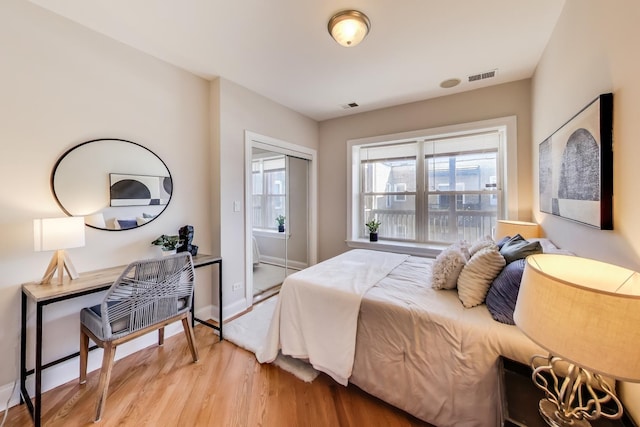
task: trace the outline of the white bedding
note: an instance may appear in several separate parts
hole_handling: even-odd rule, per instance
[[[273,361],[281,348],[283,354],[306,359],[317,369],[328,374],[340,384],[346,385],[352,372],[355,350],[357,322],[362,296],[372,287],[406,259],[409,255],[395,254],[365,250],[353,250],[291,275],[287,277],[280,291],[280,295],[264,346],[257,351],[256,356],[261,363]]]

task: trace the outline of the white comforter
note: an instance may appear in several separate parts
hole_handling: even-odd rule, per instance
[[[346,385],[352,372],[355,352],[356,332],[360,305],[363,295],[372,287],[406,259],[407,255],[365,250],[353,250],[294,274],[287,277],[280,291],[280,297],[264,345],[256,353],[257,358],[261,363],[274,361],[280,349],[283,354],[299,358],[307,359],[315,368],[328,374],[341,385]]]

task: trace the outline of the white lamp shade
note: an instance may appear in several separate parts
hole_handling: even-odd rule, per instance
[[[640,275],[636,272],[617,266],[584,258],[562,255],[540,254],[527,257],[514,314],[515,324],[531,339],[554,355],[594,372],[626,381],[640,382]]]
[[[85,226],[83,217],[65,217],[61,218],[56,218],[34,219],[34,251],[46,251],[81,247],[85,245]]]
[[[370,21],[363,13],[353,10],[349,10],[340,12],[332,17],[329,22],[328,27],[329,32],[336,41],[341,45],[345,47],[352,47],[358,44],[365,38],[369,31],[370,25]]]
[[[512,237],[519,233],[524,239],[535,238],[539,237],[539,226],[537,223],[520,221],[498,220],[496,224],[494,239],[497,241],[507,236]]]

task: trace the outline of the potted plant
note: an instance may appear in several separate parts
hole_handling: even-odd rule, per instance
[[[178,235],[171,235],[171,236],[163,234],[150,243],[154,245],[160,246],[163,255],[167,255],[173,253],[175,253],[176,249],[182,245],[182,242]]]
[[[275,219],[278,224],[278,231],[280,232],[284,232],[284,227],[285,217],[286,216],[280,215]]]
[[[365,224],[368,229],[370,234],[369,233],[370,241],[374,242],[378,241],[378,229],[381,224],[381,223],[374,218]]]

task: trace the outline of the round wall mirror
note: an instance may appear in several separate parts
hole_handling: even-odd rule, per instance
[[[94,228],[106,230],[124,230],[139,227],[157,218],[168,205],[172,194],[172,182],[171,175],[165,163],[153,152],[139,144],[121,139],[97,139],[82,143],[70,149],[60,157],[53,169],[51,177],[51,188],[56,200],[65,213],[72,216],[84,216],[86,225]]]

